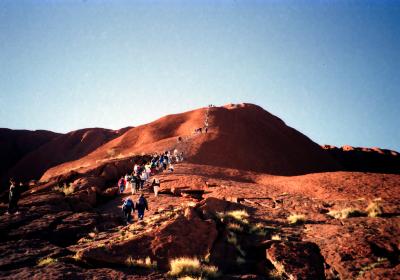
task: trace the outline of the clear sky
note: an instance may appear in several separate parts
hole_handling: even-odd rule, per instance
[[[258,104],[320,144],[371,146],[400,150],[400,1],[189,1],[4,1],[0,2],[0,126],[15,129],[44,129],[63,132],[89,127],[118,128],[146,123],[170,113],[177,113],[213,104],[217,105],[245,102]]]

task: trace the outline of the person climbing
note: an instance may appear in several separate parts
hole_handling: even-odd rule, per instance
[[[118,182],[118,185],[120,193],[123,193],[125,189],[125,185],[126,183],[124,177],[122,176]]]
[[[132,174],[130,176],[130,181],[131,193],[132,195],[136,193],[136,177],[132,171]]]
[[[152,176],[156,174],[157,172],[157,166],[156,162],[152,162],[150,168],[150,176]]]
[[[17,187],[17,185],[14,179],[11,178],[10,180],[9,197],[9,201],[8,212],[7,210],[6,214],[13,214],[15,210],[16,212],[14,213],[19,214],[18,208],[19,192],[19,187]]]
[[[135,174],[137,174],[139,170],[139,166],[136,162],[133,169]]]
[[[139,220],[143,220],[144,216],[144,212],[145,210],[149,210],[148,208],[148,204],[146,199],[142,193],[139,198],[136,205],[136,208],[138,212],[138,218]]]
[[[125,189],[128,190],[132,188],[131,181],[131,176],[128,174],[126,174],[124,178],[125,182]]]
[[[133,219],[132,215],[133,211],[134,213],[135,207],[134,203],[131,197],[129,197],[125,200],[124,201],[122,207],[123,214],[127,224],[131,223]]]
[[[141,179],[139,175],[137,173],[134,177],[135,183],[135,192],[139,190],[141,185]]]
[[[151,168],[151,164],[149,161],[149,163],[145,165],[145,171],[147,175],[148,179],[150,176],[152,171]]]
[[[173,152],[173,157],[175,160],[175,162],[179,162],[178,153],[179,155],[178,151],[179,150],[175,148]]]
[[[146,181],[147,181],[148,177],[146,172],[142,172],[140,176],[140,190],[142,190]]]
[[[162,163],[163,167],[163,170],[166,170],[168,165],[169,159],[167,158],[169,157],[165,155]]]
[[[153,190],[154,192],[154,196],[156,197],[158,196],[158,192],[160,187],[160,180],[158,178],[154,177],[152,183]]]

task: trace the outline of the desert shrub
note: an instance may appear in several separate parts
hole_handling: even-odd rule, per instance
[[[306,218],[306,216],[302,214],[291,214],[287,219],[290,224],[296,224],[305,222]]]
[[[45,266],[53,263],[57,261],[57,260],[50,257],[46,257],[48,258],[43,258],[38,261],[37,265],[40,266]]]
[[[336,219],[345,219],[351,217],[358,217],[365,216],[365,214],[364,212],[354,208],[344,208],[346,209],[338,210],[332,210],[327,213],[330,216]]]
[[[381,215],[382,215],[383,211],[382,207],[381,207],[377,201],[373,201],[375,202],[371,202],[366,209],[366,213],[367,212],[369,217],[377,217]]]
[[[197,258],[192,258],[182,257],[180,258],[174,259],[170,261],[170,268],[169,274],[170,276],[179,277],[187,276],[192,277],[199,277],[214,278],[218,277],[218,271],[217,267],[209,265],[205,265],[201,264]]]

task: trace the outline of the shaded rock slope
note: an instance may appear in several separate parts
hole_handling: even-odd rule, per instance
[[[372,172],[387,173],[400,174],[400,155],[398,152],[391,150],[376,148],[364,148],[348,146],[344,146],[340,148],[334,146],[328,145],[324,145],[323,148],[341,165],[343,170],[352,171]]]
[[[74,131],[66,134],[54,134],[50,132],[40,132],[41,141],[36,145],[30,145],[29,143],[35,140],[28,132],[21,132],[18,140],[9,139],[13,145],[26,153],[20,152],[21,155],[13,161],[5,157],[4,162],[8,164],[8,169],[3,174],[3,182],[10,177],[14,177],[19,181],[35,180],[39,179],[46,170],[51,167],[67,161],[75,160],[84,156],[114,138],[124,133],[128,128],[122,129],[117,131],[99,128],[91,128]],[[6,146],[0,145],[5,152],[10,153],[16,157],[19,153]]]
[[[18,161],[31,152],[37,149],[41,146],[49,142],[55,138],[61,135],[61,134],[43,130],[34,131],[22,130],[13,130],[4,128],[0,128],[0,155],[1,159],[0,164],[0,181],[1,185],[7,183],[7,178],[5,178],[9,169],[13,167]]]

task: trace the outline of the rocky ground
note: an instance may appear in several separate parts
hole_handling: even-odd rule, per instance
[[[291,177],[263,175],[259,173],[185,163],[176,165],[175,171],[159,174],[162,184],[160,195],[156,199],[149,189],[145,191],[150,207],[143,221],[126,225],[121,216],[122,199],[130,194],[116,195],[115,183],[127,164],[121,161],[84,174],[75,174],[56,179],[60,185],[67,179],[71,182],[70,187],[61,188],[54,182],[33,187],[22,195],[19,215],[5,215],[6,205],[1,203],[0,230],[0,278],[5,279],[152,279],[177,278],[186,274],[199,278],[244,279],[399,279],[400,220],[399,189],[400,175],[347,172],[318,173]],[[196,257],[201,263],[197,270],[175,275],[167,274],[170,270],[170,261],[179,257]],[[218,268],[218,273],[209,273],[210,267]]]

